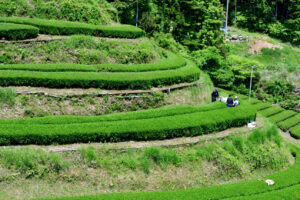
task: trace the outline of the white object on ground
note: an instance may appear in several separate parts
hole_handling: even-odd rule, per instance
[[[253,123],[248,123],[248,127],[251,128],[255,128],[257,126],[255,122],[251,122]]]
[[[219,102],[227,103],[227,99],[229,98],[221,96],[220,96],[219,100],[221,101]]]
[[[273,181],[274,180],[268,179],[264,181],[269,185],[274,185],[276,183]]]

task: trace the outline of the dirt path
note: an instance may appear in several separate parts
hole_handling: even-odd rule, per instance
[[[295,145],[300,146],[300,139],[296,139],[292,137],[289,133],[290,132],[284,132],[280,129],[278,129],[280,132],[285,141],[287,141],[287,142]]]
[[[0,44],[6,44],[23,43],[40,42],[48,42],[65,39],[71,38],[73,36],[65,36],[53,35],[49,35],[39,34],[37,38],[23,40],[11,41],[4,40],[0,40]],[[138,43],[143,41],[146,40],[142,38],[140,39],[130,39],[116,38],[98,37],[92,36],[99,39],[103,39],[109,41],[117,41],[131,43]]]
[[[283,48],[279,45],[275,45],[271,43],[267,42],[268,38],[262,38],[258,39],[252,39],[250,43],[249,42],[250,48],[248,52],[251,53],[261,53],[261,51],[263,48],[267,48],[272,49],[278,48],[282,49]]]
[[[39,94],[47,96],[79,96],[84,94],[93,96],[114,95],[136,94],[150,93],[157,92],[161,91],[166,92],[173,90],[197,85],[198,84],[202,84],[201,80],[197,81],[199,82],[189,83],[183,83],[170,86],[166,86],[159,88],[152,88],[149,90],[105,90],[97,88],[83,89],[78,88],[64,89],[42,88],[44,87],[29,87],[23,86],[17,87],[13,86],[7,87],[0,87],[1,88],[11,88],[18,94]]]

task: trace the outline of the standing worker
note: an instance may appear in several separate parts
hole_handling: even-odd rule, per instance
[[[219,96],[218,89],[214,89],[216,90],[212,92],[212,103],[213,101],[214,103]]]
[[[227,99],[227,107],[233,107],[233,104],[234,102],[231,96],[233,95],[229,95],[229,97]]]

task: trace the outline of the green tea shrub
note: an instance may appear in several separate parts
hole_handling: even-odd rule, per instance
[[[277,125],[284,131],[286,131],[291,128],[295,126],[300,123],[300,114],[298,114],[295,116],[280,122]]]
[[[26,39],[35,38],[38,36],[39,30],[39,29],[33,26],[26,25],[22,25],[9,23],[0,23],[0,41],[1,39],[10,40],[22,40]]]
[[[22,70],[27,71],[50,72],[68,72],[66,71],[75,72],[137,72],[156,71],[176,69],[183,67],[187,64],[187,61],[183,58],[170,52],[164,51],[166,58],[154,63],[144,64],[134,64],[130,65],[120,64],[107,64],[93,65],[77,64],[67,63],[45,64],[6,64],[0,65],[0,70]]]
[[[90,24],[83,23],[77,22],[62,21],[56,20],[50,20],[34,18],[29,18],[7,17],[0,17],[0,22],[19,24],[24,24],[34,26],[38,28],[41,34],[60,35],[72,35],[77,34],[97,36],[105,37],[122,38],[136,38],[141,37],[145,35],[144,31],[136,27],[129,25],[116,25],[98,26]]]
[[[299,139],[300,139],[300,124],[299,124],[294,127],[290,129],[290,133],[294,138]]]
[[[274,115],[268,118],[275,123],[277,123],[281,121],[283,121],[296,115],[297,113],[293,111],[287,110],[284,111],[278,114]]]
[[[269,117],[276,114],[283,112],[285,110],[282,108],[277,106],[273,106],[271,107],[260,111],[260,112],[263,116],[268,117]]]
[[[55,143],[62,144],[82,142],[86,143],[95,141],[100,142],[106,142],[110,141],[114,142],[136,140],[134,141],[147,140],[152,140],[201,135],[223,130],[233,127],[238,127],[247,124],[250,120],[254,120],[256,117],[256,111],[245,102],[238,107],[229,109],[225,107],[222,109],[170,116],[166,117],[142,119],[127,120],[85,123],[59,124],[2,124],[0,128],[0,144],[50,144]]]
[[[200,70],[195,67],[193,63],[188,62],[188,65],[177,69],[160,71],[140,72],[130,72],[126,73],[118,72],[115,73],[105,72],[54,72],[53,73],[34,71],[8,70],[2,70],[0,76],[0,86],[31,86],[55,88],[89,88],[93,87],[107,89],[148,89],[154,87],[159,87],[165,85],[169,85],[187,82],[192,82],[198,80],[200,75]]]

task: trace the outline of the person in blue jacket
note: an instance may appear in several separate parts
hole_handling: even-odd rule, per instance
[[[233,107],[234,102],[231,96],[233,95],[229,95],[229,97],[227,99],[227,107]]]
[[[218,89],[214,89],[216,90],[212,92],[212,102],[215,102],[219,96]]]

